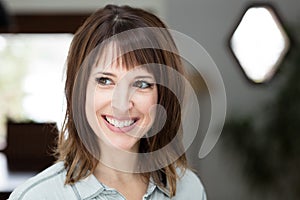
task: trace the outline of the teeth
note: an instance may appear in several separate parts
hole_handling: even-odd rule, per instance
[[[116,127],[121,128],[129,126],[133,124],[134,122],[134,120],[125,120],[121,121],[114,119],[110,118],[106,116],[106,120],[111,124]]]

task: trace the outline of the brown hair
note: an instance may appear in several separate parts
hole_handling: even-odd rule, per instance
[[[85,143],[79,138],[87,132],[91,130],[85,115],[85,106],[74,106],[74,101],[85,102],[87,81],[89,77],[92,66],[94,66],[99,54],[103,49],[97,49],[104,41],[122,32],[144,27],[151,27],[166,28],[162,21],[154,15],[141,9],[124,6],[107,5],[90,16],[75,34],[68,53],[66,76],[65,91],[67,103],[67,107],[65,119],[58,143],[58,148],[59,160],[63,160],[67,171],[66,184],[72,184],[93,173],[99,161],[95,158],[87,148]],[[174,196],[176,192],[176,180],[179,178],[175,168],[179,168],[184,171],[187,167],[187,163],[182,143],[181,110],[180,106],[183,102],[184,86],[182,78],[169,72],[164,66],[168,66],[183,75],[183,67],[174,42],[169,32],[164,30],[161,37],[150,30],[134,36],[130,36],[130,40],[117,39],[118,48],[126,52],[121,58],[127,68],[148,63],[158,63],[157,67],[149,67],[149,71],[155,74],[155,78],[164,84],[157,85],[158,91],[158,103],[165,108],[167,116],[166,122],[159,132],[148,138],[141,138],[139,150],[141,153],[158,151],[167,146],[169,147],[164,150],[164,156],[159,158],[159,160],[151,160],[151,162],[166,162],[175,158],[177,159],[167,166],[143,175],[151,176],[156,184],[163,188],[168,189],[171,196]],[[149,47],[144,49],[135,48],[141,41],[150,44],[156,43],[159,48],[153,48]],[[95,146],[95,134],[91,134],[87,140],[90,145]],[[157,125],[161,114],[157,112],[155,121],[153,127]],[[73,115],[77,115],[82,116],[79,123],[75,121]],[[171,146],[169,145],[172,140],[177,140]],[[172,51],[165,50],[167,45]],[[125,48],[131,48],[136,50],[129,51]],[[74,88],[80,88],[75,91]]]

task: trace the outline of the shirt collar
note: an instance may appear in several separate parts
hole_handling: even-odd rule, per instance
[[[166,188],[159,187],[161,186],[156,185],[152,178],[151,176],[150,179],[147,192],[146,194],[148,194],[148,191],[152,193],[149,193],[150,196],[154,191],[156,188],[162,192],[164,194],[170,198],[171,197],[170,194],[168,185],[168,183]],[[151,191],[151,188],[153,188],[153,190]]]
[[[79,194],[81,199],[85,199],[90,198],[93,196],[96,196],[103,192],[105,189],[104,185],[99,182],[93,174],[92,174],[87,177],[75,183],[75,187],[77,190],[78,194]]]
[[[75,185],[74,185],[81,199],[88,199],[97,196],[103,192],[105,190],[110,190],[110,188],[109,188],[100,182],[99,183],[98,179],[92,174],[87,177],[75,183]],[[157,186],[151,177],[150,179],[146,194],[144,195],[147,197],[153,194],[156,188],[157,189],[159,190],[167,196],[170,197],[170,193],[167,186],[167,189]]]

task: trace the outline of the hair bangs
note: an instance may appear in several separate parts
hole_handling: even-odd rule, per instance
[[[128,40],[122,40],[118,38],[114,38],[113,40],[107,41],[102,44],[98,51],[98,55],[96,65],[97,68],[98,66],[105,67],[111,67],[111,66],[123,68],[127,70],[131,70],[136,67],[141,67],[145,69],[154,75],[158,75],[158,71],[157,71],[159,67],[154,67],[153,64],[158,64],[156,65],[164,64],[163,60],[163,54],[162,50],[151,48],[143,48],[138,46],[138,40],[133,40],[135,41],[128,42]]]

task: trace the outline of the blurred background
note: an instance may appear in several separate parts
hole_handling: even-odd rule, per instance
[[[85,18],[98,8],[110,3],[115,4],[127,4],[149,10],[159,16],[170,28],[181,32],[193,38],[203,46],[217,65],[224,82],[227,98],[227,111],[225,125],[219,140],[211,152],[204,159],[199,159],[198,153],[209,122],[211,108],[209,92],[200,74],[192,72],[190,77],[200,102],[201,118],[198,134],[187,153],[192,167],[196,169],[205,187],[209,200],[221,200],[300,199],[300,77],[300,21],[300,1],[292,0],[283,1],[279,0],[260,1],[240,0],[138,0],[134,1],[62,0],[43,1],[37,0],[1,0],[0,45],[0,147],[3,151],[0,155],[0,197],[5,198],[13,188],[48,165],[51,158],[46,161],[41,158],[48,155],[53,145],[50,141],[54,141],[64,116],[63,75],[68,48],[74,32],[81,25]],[[36,163],[44,164],[34,168],[25,164],[24,158],[34,158]],[[36,154],[36,149],[30,152],[30,148],[38,148],[46,152],[45,154]],[[37,136],[41,131],[45,135],[40,138]]]

